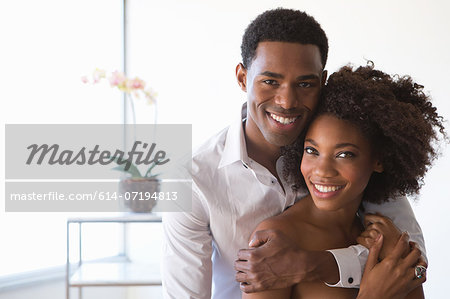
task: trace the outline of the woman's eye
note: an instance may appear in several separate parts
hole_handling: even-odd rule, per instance
[[[311,154],[316,155],[318,154],[317,150],[311,147],[305,147],[304,151],[305,151],[306,154]]]
[[[337,155],[338,158],[351,158],[355,157],[355,154],[351,152],[347,151],[346,152],[342,152]]]

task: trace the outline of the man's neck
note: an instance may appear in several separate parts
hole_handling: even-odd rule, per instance
[[[244,128],[244,133],[246,144],[247,153],[249,157],[269,170],[273,175],[279,179],[276,169],[276,162],[280,156],[281,152],[280,147],[275,146],[267,142],[264,137],[257,128],[249,128],[249,122],[247,121],[243,124]],[[250,134],[246,133],[251,130]]]

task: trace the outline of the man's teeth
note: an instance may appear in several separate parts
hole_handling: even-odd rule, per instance
[[[342,186],[326,186],[322,185],[314,184],[315,188],[318,190],[323,193],[332,192],[336,191],[344,187]]]
[[[295,117],[287,118],[276,115],[272,113],[270,113],[270,115],[273,119],[282,124],[286,125],[294,122],[297,118],[298,117]]]

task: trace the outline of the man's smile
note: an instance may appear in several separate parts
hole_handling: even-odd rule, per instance
[[[286,125],[290,124],[296,121],[300,116],[294,116],[288,117],[279,115],[269,112],[268,112],[270,117],[276,121],[281,124]]]

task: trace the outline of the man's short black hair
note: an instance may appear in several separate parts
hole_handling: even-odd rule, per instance
[[[303,44],[310,44],[318,46],[321,56],[322,67],[324,68],[327,60],[328,48],[328,41],[325,33],[318,22],[314,18],[303,12],[297,10],[278,8],[273,10],[269,10],[259,15],[247,28],[244,34],[241,46],[241,53],[244,67],[248,69],[254,59],[259,42],[268,41],[291,42]]]

